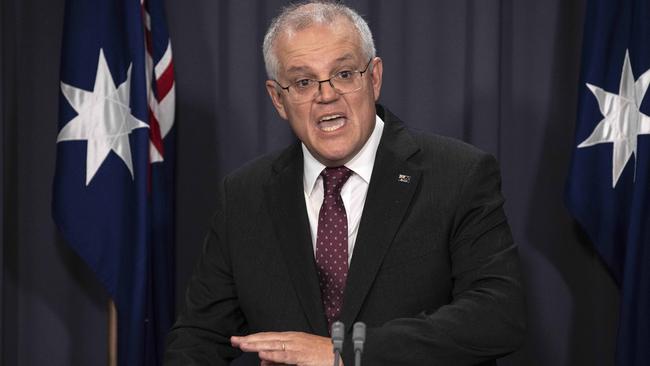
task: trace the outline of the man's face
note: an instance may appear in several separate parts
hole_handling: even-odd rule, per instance
[[[362,77],[363,87],[357,92],[340,95],[326,82],[321,84],[320,91],[313,100],[299,104],[291,102],[287,95],[287,91],[277,88],[277,84],[269,79],[266,84],[267,90],[280,116],[288,121],[293,131],[309,150],[314,157],[326,166],[339,166],[348,162],[365,144],[374,128],[375,122],[375,103],[379,96],[382,77],[382,60],[374,57],[368,70]],[[289,35],[281,34],[276,41],[275,50],[280,66],[277,77],[279,83],[285,86],[301,79],[325,80],[341,70],[363,70],[369,60],[362,55],[359,37],[353,25],[348,20],[339,20],[328,26],[314,25]]]

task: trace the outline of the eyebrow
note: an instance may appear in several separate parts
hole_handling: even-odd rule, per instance
[[[305,66],[292,66],[294,67],[290,67],[287,71],[288,74],[295,73],[307,72],[310,71],[310,68]]]
[[[287,70],[287,74],[298,73],[311,73],[312,71],[310,67],[306,66],[292,66]],[[349,53],[348,53],[334,60],[334,63],[339,63],[355,59],[353,55]]]
[[[354,60],[354,56],[351,54],[347,53],[340,57],[335,60],[335,62],[341,62],[350,60]]]

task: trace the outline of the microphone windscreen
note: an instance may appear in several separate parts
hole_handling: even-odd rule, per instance
[[[342,350],[344,338],[345,328],[344,330],[344,325],[341,321],[337,321],[332,324],[331,333],[334,349]]]
[[[356,351],[358,350],[363,351],[363,345],[365,341],[366,335],[366,327],[365,323],[361,322],[358,322],[354,324],[352,338],[354,346],[354,350]]]

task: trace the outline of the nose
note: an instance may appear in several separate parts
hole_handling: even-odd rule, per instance
[[[331,80],[324,80],[319,82],[319,94],[317,100],[322,103],[330,102],[335,100],[339,98],[339,93],[334,89],[331,83]]]

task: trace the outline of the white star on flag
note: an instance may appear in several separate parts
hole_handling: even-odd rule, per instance
[[[78,115],[68,122],[60,131],[57,138],[57,142],[87,140],[86,163],[86,185],[87,187],[108,155],[112,150],[125,164],[134,178],[129,135],[134,129],[150,127],[146,123],[134,117],[131,113],[129,105],[130,89],[131,65],[129,65],[126,80],[116,88],[102,49],[100,50],[93,92],[87,91],[61,82],[61,89],[63,94]]]
[[[620,80],[619,94],[610,93],[599,87],[586,83],[587,86],[597,99],[601,113],[604,117],[595,128],[590,136],[578,145],[578,149],[602,143],[613,143],[612,172],[612,187],[615,187],[625,166],[633,154],[636,162],[637,142],[638,135],[650,134],[650,117],[640,112],[640,106],[650,83],[650,70],[646,71],[640,78],[634,81],[628,50],[625,57]]]

